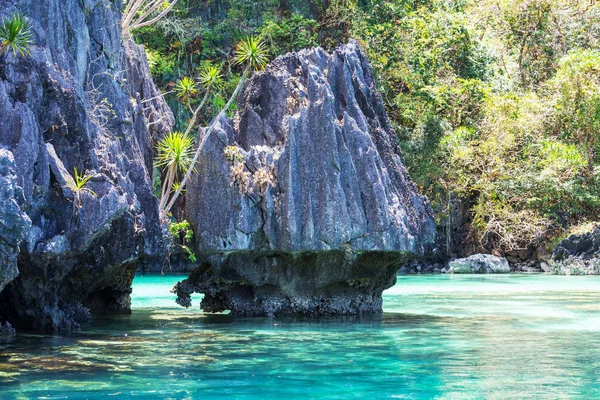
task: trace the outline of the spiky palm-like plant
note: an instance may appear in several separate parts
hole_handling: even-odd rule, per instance
[[[235,54],[233,61],[234,64],[246,64],[243,74],[235,90],[225,106],[211,122],[196,151],[189,167],[177,190],[171,198],[168,204],[164,207],[164,211],[168,212],[172,207],[188,181],[193,171],[193,167],[197,161],[206,141],[216,126],[217,122],[223,117],[239,93],[251,69],[264,69],[268,61],[267,50],[266,46],[260,37],[249,37],[239,42],[236,47]]]
[[[96,195],[92,190],[86,187],[88,183],[92,176],[86,173],[80,173],[76,167],[74,167],[74,172],[73,176],[69,176],[67,180],[65,187],[69,189],[73,192],[75,209],[76,211],[80,209],[82,205],[82,199],[81,197],[83,193],[88,193],[94,196]]]
[[[196,83],[192,78],[187,77],[183,77],[175,86],[175,90],[177,94],[177,97],[184,101],[188,101],[189,99],[197,94],[198,90]]]
[[[196,123],[201,110],[205,104],[212,89],[218,89],[222,87],[223,83],[223,78],[219,68],[212,66],[206,66],[200,70],[199,84],[205,89],[205,93],[201,102],[195,110],[192,110],[188,99],[188,107],[192,112],[192,116],[184,133],[188,136]]]
[[[199,83],[206,89],[217,88],[221,88],[223,84],[223,77],[221,73],[219,68],[210,65],[203,67],[200,71]]]
[[[250,68],[258,70],[264,69],[268,62],[268,51],[266,46],[260,37],[247,37],[239,42],[236,47],[234,59],[233,60],[234,64],[245,64]]]
[[[31,25],[28,19],[17,13],[7,19],[3,19],[0,25],[0,55],[7,51],[11,50],[16,58],[18,52],[23,56],[26,54],[30,55],[30,52],[28,48],[32,43]]]
[[[167,202],[170,194],[173,187],[179,187],[174,183],[179,172],[185,171],[192,167],[192,159],[194,152],[193,143],[193,138],[180,132],[171,132],[159,141],[156,147],[157,152],[157,156],[155,160],[155,165],[164,170],[166,175],[163,184],[159,205],[159,209],[162,210]]]

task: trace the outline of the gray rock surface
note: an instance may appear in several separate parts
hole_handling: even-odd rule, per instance
[[[508,261],[504,258],[486,254],[476,254],[469,257],[450,261],[449,266],[449,272],[452,273],[510,273],[510,267]]]
[[[207,312],[219,312],[230,309],[233,315],[269,316],[290,314],[309,315],[353,314],[377,312],[382,311],[382,292],[395,284],[397,271],[405,259],[405,255],[397,252],[356,252],[340,250],[324,251],[278,252],[250,251],[218,252],[204,253],[199,267],[184,281],[176,284],[177,303],[186,307],[191,306],[191,293],[205,293],[200,307]]]
[[[0,292],[11,281],[16,278],[18,274],[17,261],[17,256],[19,252],[19,246],[31,226],[31,221],[21,209],[24,201],[23,195],[21,190],[17,183],[17,178],[14,160],[12,153],[5,149],[0,148]],[[0,318],[3,317],[0,310]]]
[[[121,2],[104,0],[0,0],[0,18],[18,10],[31,20],[34,40],[30,56],[15,57],[8,52],[0,58],[0,145],[14,153],[17,179],[25,200],[22,209],[33,223],[22,243],[18,261],[19,275],[0,294],[0,313],[18,327],[50,330],[75,328],[92,313],[123,313],[129,311],[130,284],[139,259],[160,255],[164,250],[157,205],[150,178],[152,157],[151,139],[167,131],[173,119],[162,99],[153,86],[142,49],[121,38],[119,25]],[[85,190],[75,193],[65,186],[72,178],[74,168],[92,175]],[[142,105],[140,98],[149,95],[157,98]],[[156,122],[148,131],[146,119]]]
[[[421,196],[410,179],[403,164],[395,133],[389,124],[380,95],[376,91],[371,67],[355,41],[330,54],[319,48],[292,53],[279,58],[247,82],[241,97],[239,114],[235,120],[224,119],[208,141],[198,165],[198,170],[186,193],[186,213],[196,232],[198,250],[241,250],[256,249],[293,251],[338,249],[345,244],[356,250],[382,250],[405,251],[421,254],[433,245],[435,228],[431,210],[425,197]],[[241,193],[239,185],[232,184],[231,164],[223,154],[227,145],[238,147],[245,160],[244,171],[250,176],[250,194]],[[271,176],[272,184],[261,186],[256,173],[261,168]]]
[[[552,259],[548,262],[551,273],[563,275],[596,275],[600,274],[600,224],[593,230],[583,234],[571,235],[559,243],[553,252]]]
[[[187,305],[187,296],[193,291],[209,293],[201,305],[204,310],[215,311],[228,308],[239,314],[316,313],[381,312],[381,293],[395,278],[396,271],[406,260],[406,254],[423,254],[434,247],[435,226],[428,200],[420,195],[408,175],[380,96],[376,90],[371,68],[357,43],[351,42],[330,54],[319,48],[288,54],[275,60],[263,72],[257,73],[244,85],[235,119],[222,119],[214,133],[208,138],[194,176],[186,191],[186,216],[194,228],[198,254],[207,260],[190,278],[179,285],[180,304]],[[226,157],[226,146],[237,146],[238,155]],[[356,262],[345,262],[339,255],[354,254]],[[358,279],[364,283],[359,286],[347,283]],[[221,256],[209,255],[216,251],[224,252]]]

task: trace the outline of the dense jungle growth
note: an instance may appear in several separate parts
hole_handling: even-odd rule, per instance
[[[261,38],[270,58],[317,44],[330,50],[352,38],[357,39],[372,61],[387,110],[394,124],[412,178],[430,200],[436,213],[441,245],[451,254],[479,249],[505,254],[551,246],[560,238],[600,219],[600,7],[592,0],[421,0],[322,0],[318,1],[268,0],[179,0],[167,15],[155,23],[132,31],[137,41],[145,45],[154,80],[161,87],[177,117],[177,130],[186,131],[190,123],[204,126],[224,108],[244,73],[244,66],[234,63],[237,43],[247,37]],[[193,79],[203,82],[207,70],[218,76],[218,84],[197,96],[180,95]],[[235,103],[227,110],[230,115],[235,111]]]

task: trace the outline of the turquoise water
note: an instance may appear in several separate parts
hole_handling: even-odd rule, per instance
[[[600,399],[600,277],[563,277],[539,275],[467,276],[399,276],[398,284],[384,293],[384,315],[379,317],[302,319],[234,318],[227,315],[204,315],[198,309],[198,298],[190,311],[177,307],[169,290],[180,277],[136,277],[133,290],[133,315],[95,321],[74,334],[58,336],[21,334],[13,341],[0,344],[0,399],[71,399],[105,398],[242,399],[378,398],[415,399],[497,399],[518,398],[547,399]]]

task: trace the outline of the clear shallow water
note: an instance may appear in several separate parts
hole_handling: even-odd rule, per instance
[[[181,277],[136,277],[133,290],[133,315],[97,320],[72,335],[54,336],[21,334],[13,341],[0,344],[0,398],[84,399],[93,398],[226,398],[253,399],[276,398],[312,398],[491,399],[524,398],[546,399],[600,398],[600,277],[563,277],[539,275],[469,276],[399,276],[398,284],[384,293],[384,315],[379,317],[303,319],[235,318],[225,315],[204,315],[198,309],[199,297],[189,311],[176,306],[169,290]]]

